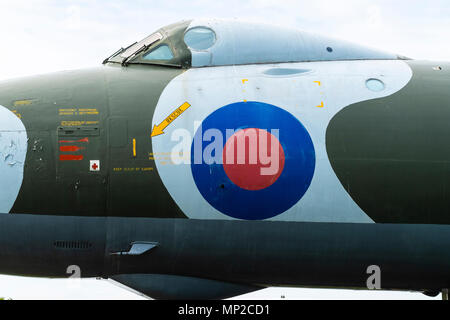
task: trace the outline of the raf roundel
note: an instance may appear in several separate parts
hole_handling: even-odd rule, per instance
[[[247,220],[262,220],[274,217],[288,210],[302,198],[310,186],[315,171],[315,150],[310,136],[300,121],[287,111],[273,105],[251,101],[231,104],[218,109],[206,117],[196,132],[191,147],[191,170],[196,185],[201,194],[208,203],[223,214],[233,218]]]

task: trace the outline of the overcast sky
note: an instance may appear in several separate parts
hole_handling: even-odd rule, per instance
[[[211,17],[236,18],[266,22],[293,27],[330,36],[348,40],[419,59],[440,60],[450,60],[450,46],[447,41],[450,37],[450,6],[447,0],[396,0],[349,0],[345,1],[329,0],[252,0],[248,1],[236,0],[219,1],[199,0],[182,1],[142,0],[84,0],[75,1],[53,0],[0,0],[0,37],[2,46],[0,53],[0,79],[38,73],[92,66],[96,66],[106,57],[118,49],[144,37],[160,27],[177,21],[199,17]]]
[[[448,0],[344,0],[228,0],[224,1],[196,0],[185,1],[139,0],[80,0],[76,1],[56,0],[0,0],[0,80],[16,77],[63,70],[98,66],[102,60],[121,47],[141,39],[160,27],[177,21],[199,17],[235,18],[265,22],[297,28],[366,45],[418,59],[450,61],[450,4]],[[132,299],[138,297],[104,281],[84,280],[78,285],[67,284],[67,281],[34,279],[0,276],[0,295],[18,299],[25,298],[74,299],[91,298]],[[260,298],[277,299],[283,294],[288,298],[308,299],[313,298],[338,299],[354,298],[369,299],[423,299],[424,295],[412,293],[361,292],[337,290],[268,289],[261,292],[247,295],[246,298]]]

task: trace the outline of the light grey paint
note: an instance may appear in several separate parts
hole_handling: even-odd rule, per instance
[[[23,179],[23,174],[27,148],[27,135],[26,130],[21,120],[12,112],[6,108],[0,105],[0,213],[9,213],[19,193]]]
[[[359,60],[398,59],[397,55],[380,51],[362,46],[293,29],[264,24],[260,24],[235,20],[205,19],[193,20],[187,31],[204,26],[212,29],[216,36],[216,41],[210,48],[203,50],[192,50],[192,67],[217,66],[265,63],[288,62],[320,61]]]
[[[211,206],[199,192],[193,179],[190,164],[190,147],[196,127],[210,114],[223,106],[240,101],[257,101],[275,105],[288,111],[302,123],[310,134],[316,153],[316,167],[314,176],[308,191],[298,203],[282,214],[271,219],[283,221],[336,222],[368,223],[373,222],[350,197],[338,179],[332,168],[327,154],[325,140],[327,126],[334,115],[347,106],[362,101],[369,100],[391,95],[403,88],[411,79],[413,70],[402,60],[389,60],[387,61],[343,61],[232,66],[209,68],[193,68],[172,80],[163,91],[156,108],[152,123],[160,123],[176,108],[187,101],[192,105],[186,112],[165,129],[165,134],[152,138],[156,166],[164,184],[175,201],[187,216],[194,219],[230,219]],[[179,137],[183,134],[187,139],[186,162],[179,164],[165,160],[168,154],[172,155],[172,159],[178,155],[180,142]],[[311,70],[311,72],[295,74],[287,77],[269,76],[265,73],[272,68]],[[366,86],[366,81],[373,78],[382,79],[386,86],[385,90],[378,92],[371,91]]]

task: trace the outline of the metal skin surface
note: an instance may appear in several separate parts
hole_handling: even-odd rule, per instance
[[[185,217],[164,190],[156,171],[128,172],[110,172],[108,168],[132,166],[151,167],[148,160],[151,147],[149,138],[151,125],[152,107],[157,101],[161,91],[171,78],[179,74],[182,70],[155,66],[131,66],[124,68],[113,66],[105,66],[89,70],[66,72],[7,82],[0,85],[0,105],[8,106],[19,114],[27,130],[28,138],[28,149],[21,191],[11,211],[15,213],[36,213],[61,215],[71,215],[110,216],[123,215],[125,210],[132,216],[148,216],[149,212],[158,217]],[[82,153],[84,158],[80,161],[60,161],[61,147],[68,145],[74,145],[85,148],[76,154]],[[101,160],[101,166],[106,169],[97,172],[89,172],[89,160]],[[131,141],[134,137],[137,142],[138,154],[134,159],[131,154]],[[26,99],[32,98],[31,104],[14,106],[14,101]],[[64,115],[61,110],[70,110],[75,108],[79,110],[69,111],[70,115]],[[77,140],[89,138],[88,143],[77,143]],[[82,125],[82,121],[90,121],[94,124]],[[81,114],[80,109],[93,110]],[[60,143],[60,141],[76,141],[72,143]],[[98,133],[91,133],[92,129],[98,129]]]
[[[150,63],[142,57],[161,44],[153,44],[125,63],[116,55],[99,68],[58,73],[0,82],[0,273],[44,277],[68,277],[68,266],[79,266],[82,276],[111,278],[145,295],[168,299],[189,298],[224,298],[270,286],[289,286],[366,288],[367,267],[380,266],[382,289],[439,291],[450,286],[449,214],[450,196],[447,184],[450,156],[447,146],[449,109],[450,65],[410,60],[386,59],[354,59],[353,47],[343,53],[320,45],[321,38],[313,38],[315,45],[311,50],[322,49],[319,61],[300,61],[290,52],[291,61],[276,61],[276,47],[266,63],[255,60],[254,64],[233,65],[240,57],[234,44],[229,57],[221,57],[236,26],[200,20],[183,22],[158,30],[175,55],[172,60]],[[234,129],[252,128],[277,129],[279,147],[283,152],[283,171],[264,187],[247,190],[227,176],[222,164],[188,157],[186,162],[174,163],[175,154],[196,153],[195,137],[203,138],[202,156],[210,141],[203,134],[208,129],[224,132],[230,126]],[[185,31],[203,24],[215,29],[218,46],[209,53],[192,51],[183,41]],[[156,244],[142,255],[126,255],[134,242]],[[192,56],[202,60],[202,68],[191,68]],[[383,88],[370,87],[370,79],[381,79]],[[244,33],[232,41],[243,43],[252,35]],[[341,58],[327,60],[330,52]],[[205,59],[212,51],[214,59]],[[162,132],[154,133],[161,124]],[[247,26],[241,30],[256,30]]]
[[[291,222],[243,221],[135,218],[108,218],[25,215],[0,215],[0,223],[2,248],[0,252],[0,272],[7,274],[49,277],[67,277],[67,267],[74,264],[80,267],[82,277],[114,277],[120,275],[146,274],[175,275],[199,280],[204,279],[257,286],[281,286],[342,287],[365,288],[367,279],[367,266],[378,265],[382,271],[382,288],[404,290],[437,290],[449,285],[450,250],[446,244],[450,239],[450,227],[443,225],[314,223]],[[157,248],[142,256],[121,256],[112,253],[128,250],[131,242],[137,239],[160,243]],[[72,241],[81,239],[92,244],[91,248],[71,249],[56,246],[55,241]],[[177,297],[191,297],[188,292]]]
[[[327,152],[334,169],[342,184],[356,202],[375,222],[386,223],[409,223],[450,224],[450,190],[448,186],[450,171],[450,151],[448,144],[450,129],[448,122],[450,115],[450,94],[448,90],[450,83],[449,63],[422,62],[412,61],[408,63],[413,69],[414,75],[409,84],[402,90],[391,96],[352,105],[345,108],[332,119],[327,129]],[[434,70],[438,65],[444,70]]]

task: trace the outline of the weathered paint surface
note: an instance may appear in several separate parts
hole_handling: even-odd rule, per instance
[[[154,166],[150,136],[152,115],[160,94],[167,83],[183,70],[150,66],[130,66],[126,68],[107,66],[86,70],[63,72],[0,83],[0,104],[4,106],[5,120],[22,121],[25,143],[29,139],[27,155],[13,168],[7,167],[7,171],[16,170],[18,180],[24,175],[23,183],[12,195],[7,188],[4,194],[9,199],[4,212],[18,213],[37,213],[61,215],[120,216],[127,212],[134,216],[185,217],[166,191]],[[32,102],[15,106],[14,101],[33,96]],[[91,160],[100,160],[101,170],[91,170]],[[133,156],[133,139],[136,140],[136,157]],[[21,116],[21,120],[13,113],[7,110],[16,110]],[[26,151],[26,143],[19,146]],[[77,147],[68,151],[67,146]],[[9,133],[1,134],[6,138]]]
[[[19,193],[22,183],[27,147],[27,133],[24,125],[17,115],[6,108],[0,105],[0,213],[9,213]]]

